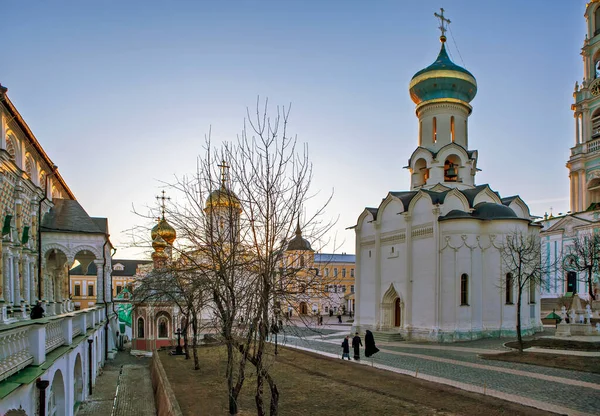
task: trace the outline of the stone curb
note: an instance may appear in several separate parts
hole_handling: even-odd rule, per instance
[[[151,372],[152,383],[157,411],[157,416],[183,416],[182,412],[174,393],[171,387],[159,356],[156,350],[153,353],[150,366]]]

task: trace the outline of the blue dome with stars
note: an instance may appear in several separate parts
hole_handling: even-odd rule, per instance
[[[442,46],[439,55],[434,63],[416,73],[411,80],[409,90],[411,98],[415,104],[420,105],[429,102],[444,102],[453,101],[468,104],[475,97],[477,90],[477,85],[475,77],[467,70],[457,65],[450,60],[445,47],[445,36],[441,36]]]

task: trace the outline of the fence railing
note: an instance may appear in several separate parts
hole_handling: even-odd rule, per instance
[[[33,320],[27,319],[0,326],[0,382],[6,379],[31,364],[40,365],[46,360],[46,355],[62,345],[70,345],[74,337],[86,333],[87,328],[93,328],[104,319],[104,306],[96,306],[95,307],[79,311],[71,312],[55,316]]]

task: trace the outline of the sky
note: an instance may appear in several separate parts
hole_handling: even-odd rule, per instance
[[[584,15],[586,0],[507,0],[500,2],[475,0],[417,1],[352,0],[220,1],[28,1],[6,0],[2,2],[0,82],[84,208],[92,216],[107,217],[117,258],[143,258],[143,253],[129,246],[128,229],[146,223],[131,211],[155,205],[163,183],[195,170],[197,155],[201,154],[205,135],[211,130],[213,143],[235,140],[242,127],[247,108],[255,106],[257,97],[268,98],[271,106],[292,104],[289,128],[308,148],[314,171],[312,190],[318,194],[309,211],[333,191],[326,215],[337,221],[326,250],[354,253],[354,232],[350,229],[366,206],[377,207],[388,191],[409,190],[410,178],[404,166],[417,145],[418,123],[408,89],[411,76],[434,61],[440,49],[438,23],[433,15],[442,6],[451,22],[447,45],[454,62],[468,69],[477,79],[478,89],[469,123],[469,147],[479,151],[477,184],[487,183],[503,196],[520,195],[535,215],[566,212],[569,208],[568,170],[564,167],[574,142],[574,118],[570,108],[575,81],[583,80],[581,49],[586,31]]]

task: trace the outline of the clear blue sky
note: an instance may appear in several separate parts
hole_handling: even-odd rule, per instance
[[[433,13],[443,6],[452,22],[448,45],[456,63],[467,67],[479,81],[470,122],[470,147],[479,151],[477,183],[488,183],[503,196],[519,194],[539,216],[552,207],[555,213],[568,211],[568,172],[565,166],[574,138],[574,122],[570,108],[574,83],[583,77],[580,49],[585,36],[585,0],[512,0],[497,2],[476,0],[368,1],[333,0],[277,1],[98,1],[2,2],[0,82],[9,88],[9,95],[90,216],[108,216],[113,242],[119,247],[118,258],[137,255],[122,246],[128,238],[120,232],[140,222],[130,208],[153,204],[161,183],[193,170],[206,133],[212,125],[213,140],[232,140],[241,129],[246,107],[254,105],[257,95],[268,97],[272,104],[292,104],[291,130],[307,143],[314,166],[314,189],[325,195],[333,189],[336,194],[327,214],[340,217],[336,228],[340,251],[354,252],[354,233],[344,229],[354,224],[365,206],[377,206],[390,190],[406,190],[410,179],[404,167],[417,144],[417,122],[407,86],[414,73],[433,62],[439,50],[439,33]]]

